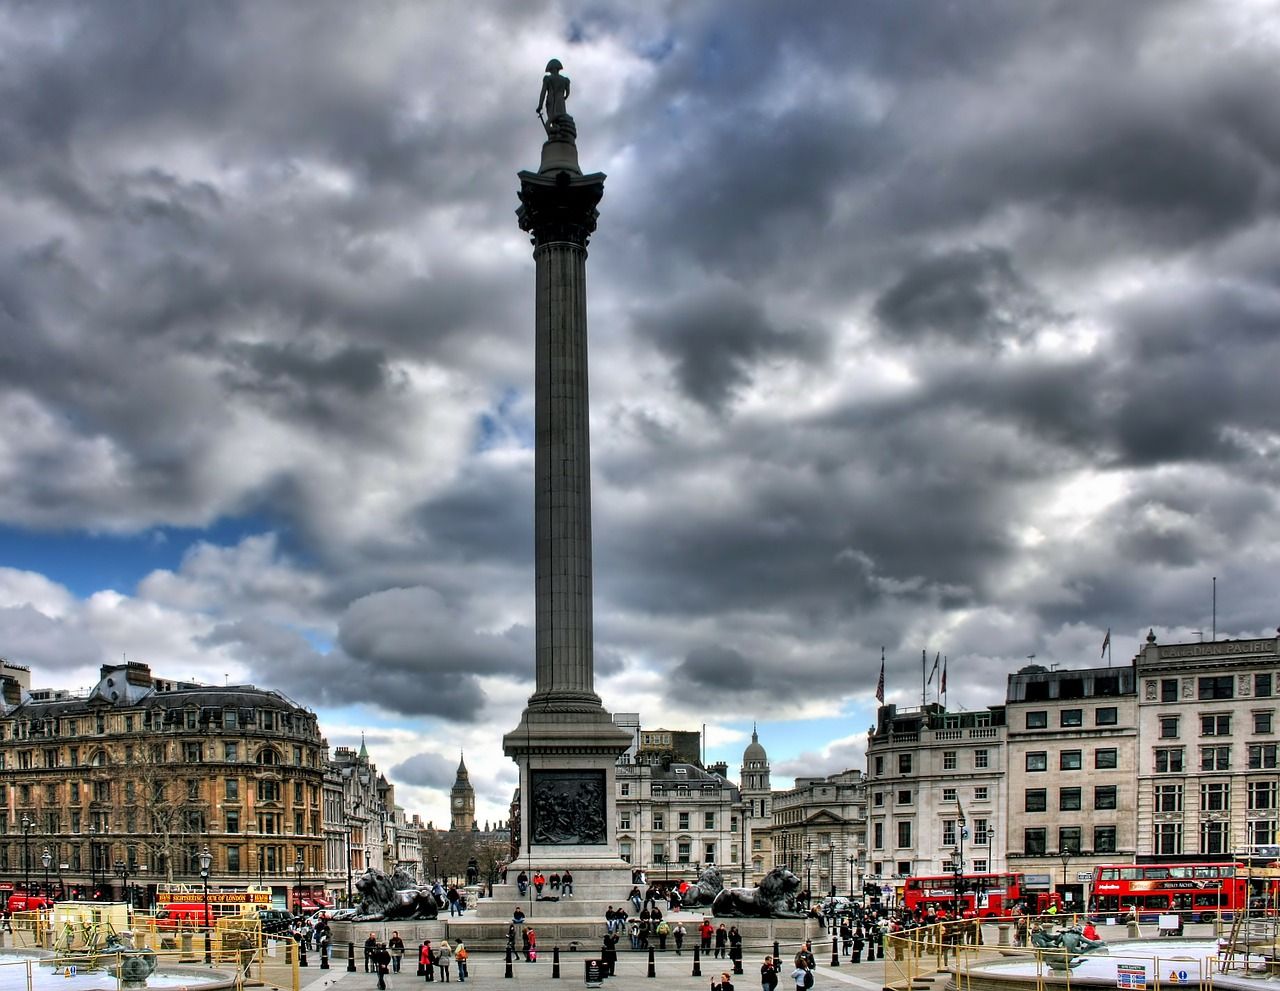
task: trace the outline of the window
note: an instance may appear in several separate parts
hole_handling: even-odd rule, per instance
[[[239,811],[224,811],[226,830],[227,833],[238,833],[240,829]]]
[[[1183,808],[1183,785],[1156,785],[1156,812],[1181,812]]]
[[[1116,853],[1117,827],[1112,825],[1095,826],[1093,830],[1093,850],[1094,854],[1103,853]]]
[[[1201,736],[1231,736],[1231,718],[1229,714],[1212,714],[1201,716]]]
[[[1100,707],[1095,709],[1095,725],[1101,726],[1118,724],[1118,708],[1114,706]]]
[[[1231,675],[1201,677],[1197,679],[1198,689],[1198,698],[1202,700],[1213,700],[1230,699],[1234,697],[1233,679]]]
[[[956,825],[955,820],[947,819],[942,821],[942,846],[955,846],[957,842]]]
[[[690,827],[690,814],[687,812],[678,812],[678,824],[677,828],[682,831],[687,831]]]
[[[1256,734],[1271,734],[1273,731],[1273,712],[1269,711],[1253,712],[1253,732]]]
[[[896,803],[899,805],[908,805],[912,804],[912,792],[909,790],[898,790],[896,798]]]
[[[1060,752],[1060,770],[1078,770],[1082,769],[1082,751],[1078,750],[1065,750]]]
[[[730,832],[735,834],[738,830],[738,818],[736,815],[732,815],[730,822]]]
[[[691,859],[691,845],[689,841],[679,841],[677,845],[677,855],[680,863],[689,863]]]
[[[878,808],[884,806],[884,792],[878,791],[873,793],[873,806]]]
[[[899,848],[906,848],[912,846],[912,825],[910,821],[899,821],[897,824],[897,844]]]
[[[1248,810],[1270,810],[1276,808],[1277,785],[1276,781],[1263,781],[1261,782],[1249,782],[1248,787]]]
[[[653,824],[652,828],[656,831],[663,831],[665,828],[665,820],[664,813],[660,812],[653,812]]]
[[[280,782],[272,780],[259,780],[257,783],[257,797],[258,801],[280,801]]]
[[[631,830],[631,812],[619,812],[619,823],[618,828],[621,830]]]
[[[1073,709],[1063,709],[1060,714],[1060,727],[1079,727],[1083,725],[1083,713],[1082,709],[1075,708]]]
[[[1155,773],[1181,773],[1184,769],[1184,756],[1182,747],[1175,748],[1156,748],[1154,753],[1155,759]]]
[[[1062,811],[1079,811],[1082,806],[1082,789],[1078,787],[1060,788],[1059,799],[1059,809]]]
[[[972,869],[974,873],[983,874],[989,872],[989,862],[985,859],[981,859],[975,858],[972,862]]]
[[[1042,856],[1046,855],[1047,839],[1047,830],[1043,828],[1029,828],[1024,830],[1024,854],[1028,856]]]
[[[957,751],[951,750],[943,751],[943,770],[956,770],[958,765],[957,758]]]
[[[1251,846],[1272,845],[1276,843],[1277,830],[1275,821],[1270,819],[1250,820],[1248,824],[1248,841]]]
[[[877,756],[874,763],[875,769],[875,774],[878,776],[883,776],[884,772],[884,760],[883,756]]]
[[[975,751],[974,756],[974,763],[975,769],[987,769],[989,766],[989,751],[986,749],[980,749]]]
[[[239,798],[239,780],[235,778],[227,778],[225,781],[225,798],[228,800],[237,801]]]
[[[1038,729],[1047,728],[1048,722],[1047,711],[1041,710],[1026,712],[1026,729]]]
[[[224,760],[228,762],[234,762],[238,761],[238,743],[230,742],[224,744]]]
[[[188,742],[183,744],[183,759],[187,762],[201,762],[202,758],[202,745],[197,742]]]
[[[1277,767],[1277,744],[1255,744],[1249,746],[1249,769],[1273,769]]]
[[[223,714],[223,725],[226,730],[234,730],[238,728],[238,710],[234,708],[226,708]]]
[[[1039,788],[1041,789],[1026,789],[1024,797],[1024,811],[1029,812],[1043,812],[1047,811],[1047,789]]]
[[[1223,782],[1201,783],[1200,789],[1201,801],[1201,811],[1227,811],[1229,807],[1229,783]]]
[[[983,818],[981,819],[976,819],[974,823],[974,844],[980,846],[986,845],[989,841],[989,824],[987,819]],[[983,873],[979,871],[975,868],[975,873]]]
[[[1202,821],[1200,826],[1201,846],[1200,852],[1207,855],[1214,854],[1223,854],[1227,852],[1227,840],[1229,832],[1229,823],[1221,820]]]
[[[1077,826],[1060,827],[1058,831],[1058,851],[1069,851],[1073,853],[1079,853],[1081,849],[1082,834],[1081,827]]]
[[[912,770],[912,755],[908,753],[898,754],[898,772],[901,774],[909,774]]]
[[[1182,848],[1183,844],[1182,835],[1183,831],[1182,824],[1178,822],[1155,823],[1153,837],[1155,854],[1163,856],[1179,855],[1183,852]]]
[[[1272,677],[1272,673],[1259,673],[1254,675],[1254,689],[1253,693],[1255,697],[1262,698],[1271,697],[1273,684]]]
[[[1200,748],[1201,752],[1201,758],[1200,767],[1202,771],[1224,771],[1230,769],[1230,746],[1209,746]]]
[[[981,802],[989,800],[988,795],[989,790],[987,786],[977,786],[974,790],[974,800]]]
[[[715,823],[715,812],[706,812],[704,815],[704,828],[707,830],[713,830],[716,828]]]
[[[1118,752],[1116,748],[1100,748],[1095,751],[1095,769],[1116,769],[1118,766]]]
[[[884,845],[883,822],[875,822],[873,825],[873,847],[876,849],[883,849]]]
[[[1117,786],[1113,785],[1095,786],[1094,791],[1094,810],[1113,810],[1117,808]]]
[[[630,790],[630,783],[624,783],[626,782],[620,784],[620,795],[623,797],[629,797],[631,793]]]
[[[1047,752],[1043,751],[1037,751],[1026,753],[1026,770],[1029,772],[1041,772],[1047,770]]]
[[[942,801],[945,803],[952,803],[957,801],[957,789],[953,787],[946,787],[942,789]]]
[[[1159,716],[1160,736],[1161,739],[1174,739],[1178,738],[1179,732],[1179,716]]]
[[[1179,699],[1179,683],[1177,679],[1162,679],[1161,684],[1161,702],[1177,702]]]

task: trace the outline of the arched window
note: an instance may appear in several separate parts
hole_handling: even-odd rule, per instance
[[[280,764],[280,756],[278,752],[269,747],[265,747],[259,751],[256,762],[260,765],[276,765]]]

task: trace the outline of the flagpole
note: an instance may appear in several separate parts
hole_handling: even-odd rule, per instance
[[[927,649],[922,649],[922,712],[927,706],[927,686],[926,679],[927,657]]]

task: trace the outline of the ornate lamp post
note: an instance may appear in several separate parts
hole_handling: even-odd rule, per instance
[[[814,860],[811,853],[806,853],[805,857],[803,862],[806,870],[806,889],[805,893],[806,899],[806,909],[811,908],[812,891],[812,887],[811,883]]]
[[[89,845],[90,860],[91,882],[90,899],[95,898],[97,893],[97,845],[96,838],[98,831],[96,826],[90,826],[89,831],[90,836]]]
[[[1063,888],[1062,893],[1064,905],[1063,908],[1065,909],[1068,879],[1067,871],[1069,862],[1075,852],[1069,847],[1065,847],[1059,851],[1058,856],[1062,863],[1063,871]]]
[[[21,820],[21,824],[24,836],[23,856],[24,866],[24,891],[29,897],[30,893],[30,865],[29,834],[33,824],[28,815],[24,814]]]
[[[207,965],[212,963],[211,944],[211,935],[209,927],[209,878],[212,856],[206,843],[198,857],[201,877],[203,886],[205,934],[204,939],[204,961]]]
[[[296,913],[302,907],[302,884],[305,868],[305,861],[303,855],[300,850],[296,858],[294,866],[297,877],[295,890],[294,907]]]
[[[432,855],[433,873],[433,883],[439,880],[439,859],[438,855]],[[366,851],[366,862],[368,859],[368,851]]]
[[[958,846],[952,850],[953,862],[954,886],[954,902],[956,919],[962,916],[961,900],[964,886],[964,869],[962,848]]]
[[[41,855],[41,860],[44,870],[44,893],[46,897],[51,897],[51,893],[49,885],[49,869],[52,863],[52,855],[49,847],[46,845]]]
[[[117,860],[114,865],[116,875],[122,879],[122,894],[127,902],[132,906],[132,899],[129,887],[130,865],[124,860]]]
[[[855,899],[854,887],[854,868],[857,858],[853,854],[847,858],[849,869],[849,886],[850,894],[849,896],[851,904]]]

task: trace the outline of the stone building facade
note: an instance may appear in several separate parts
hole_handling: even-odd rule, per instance
[[[772,823],[771,833],[774,864],[784,866],[797,875],[814,898],[837,894],[853,895],[862,888],[867,849],[867,794],[865,777],[860,770],[847,770],[828,777],[798,777],[792,789],[774,792],[771,809]]]
[[[273,892],[276,904],[323,903],[327,883],[322,801],[327,748],[313,713],[276,692],[245,685],[213,688],[156,678],[146,664],[103,665],[99,682],[86,696],[60,691],[30,691],[10,666],[0,676],[5,704],[0,719],[0,780],[5,788],[0,813],[0,874],[13,888],[44,886],[43,850],[50,850],[51,885],[70,895],[130,896],[140,904],[148,904],[158,883],[200,883],[198,856],[206,845],[212,856],[210,886],[231,889],[260,884]]]
[[[1005,829],[1008,870],[1025,872],[1028,892],[1056,890],[1067,903],[1080,904],[1086,899],[1093,866],[1103,863],[1132,862],[1136,851],[1137,748],[1138,742],[1137,701],[1133,666],[1056,670],[1032,664],[1009,676],[1006,703],[1008,751],[1008,805]]]

